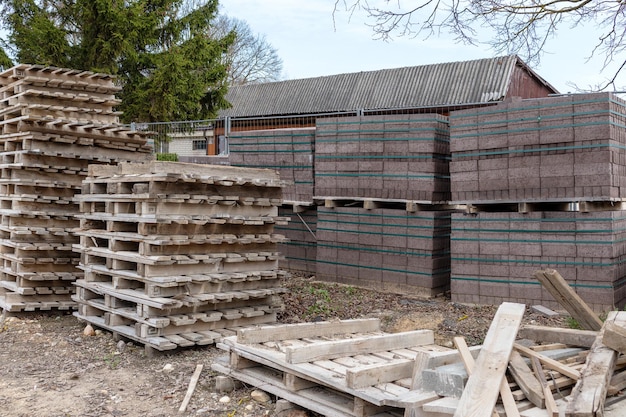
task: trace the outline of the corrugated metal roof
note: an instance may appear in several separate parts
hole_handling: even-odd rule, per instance
[[[381,109],[428,107],[477,103],[499,100],[506,96],[511,77],[516,65],[529,69],[516,55],[460,62],[447,63],[344,74],[231,87],[226,97],[233,107],[220,112],[220,116],[244,117],[253,116],[287,115],[347,111],[362,109],[372,110]]]

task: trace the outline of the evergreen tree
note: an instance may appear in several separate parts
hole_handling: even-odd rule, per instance
[[[185,0],[4,0],[3,5],[3,24],[9,35],[5,43],[16,62],[49,65],[109,73],[117,76],[123,88],[121,95],[124,120],[145,122],[201,119],[214,117],[218,110],[229,106],[224,97],[227,90],[227,68],[222,58],[236,37],[233,31],[220,38],[209,37],[211,25],[217,15],[218,0],[194,1],[192,9]]]

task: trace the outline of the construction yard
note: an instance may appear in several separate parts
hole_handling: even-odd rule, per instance
[[[0,408],[2,416],[206,416],[447,417],[623,417],[622,392],[626,387],[626,313],[619,311],[626,301],[624,226],[626,102],[614,94],[604,93],[510,100],[461,109],[440,108],[440,114],[415,112],[318,118],[311,127],[295,119],[277,129],[241,130],[230,135],[229,166],[155,161],[147,140],[151,134],[119,125],[115,81],[106,74],[21,64],[0,73],[0,170],[0,309]]]
[[[261,404],[251,399],[252,386],[245,386],[233,392],[220,393],[215,386],[218,373],[211,370],[211,363],[225,352],[213,346],[182,350],[169,354],[146,357],[143,347],[135,343],[120,351],[111,333],[105,332],[86,337],[83,333],[86,324],[69,315],[36,315],[5,317],[0,326],[0,362],[3,370],[0,389],[0,407],[3,417],[44,417],[62,416],[135,417],[197,416],[234,417],[275,415],[276,397],[272,396],[272,404]],[[285,312],[281,314],[281,322],[291,323],[316,319],[343,319],[379,316],[386,331],[393,332],[421,329],[433,329],[438,343],[450,345],[453,336],[464,335],[471,346],[482,341],[495,311],[495,307],[471,307],[453,303],[443,298],[431,300],[404,298],[382,293],[323,283],[296,276],[285,283],[291,291],[285,301]],[[197,363],[205,365],[186,413],[177,414]],[[528,324],[555,326],[567,325],[566,317],[550,318],[529,311],[524,320]],[[231,398],[228,403],[219,402],[226,394]],[[163,370],[168,363],[174,367],[170,372]],[[323,301],[326,294],[331,301]]]

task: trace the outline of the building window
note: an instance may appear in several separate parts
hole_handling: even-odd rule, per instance
[[[192,150],[206,150],[207,148],[207,141],[205,140],[193,140],[192,145]]]

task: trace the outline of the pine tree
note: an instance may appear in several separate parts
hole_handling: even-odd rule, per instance
[[[233,31],[220,38],[209,37],[211,25],[217,14],[218,0],[194,1],[192,6],[185,0],[7,0],[3,4],[3,25],[8,34],[6,45],[17,62],[48,65],[109,73],[117,76],[123,89],[120,95],[125,121],[151,122],[155,121],[194,120],[214,117],[218,110],[229,106],[224,97],[227,90],[227,69],[222,58],[236,37]]]

